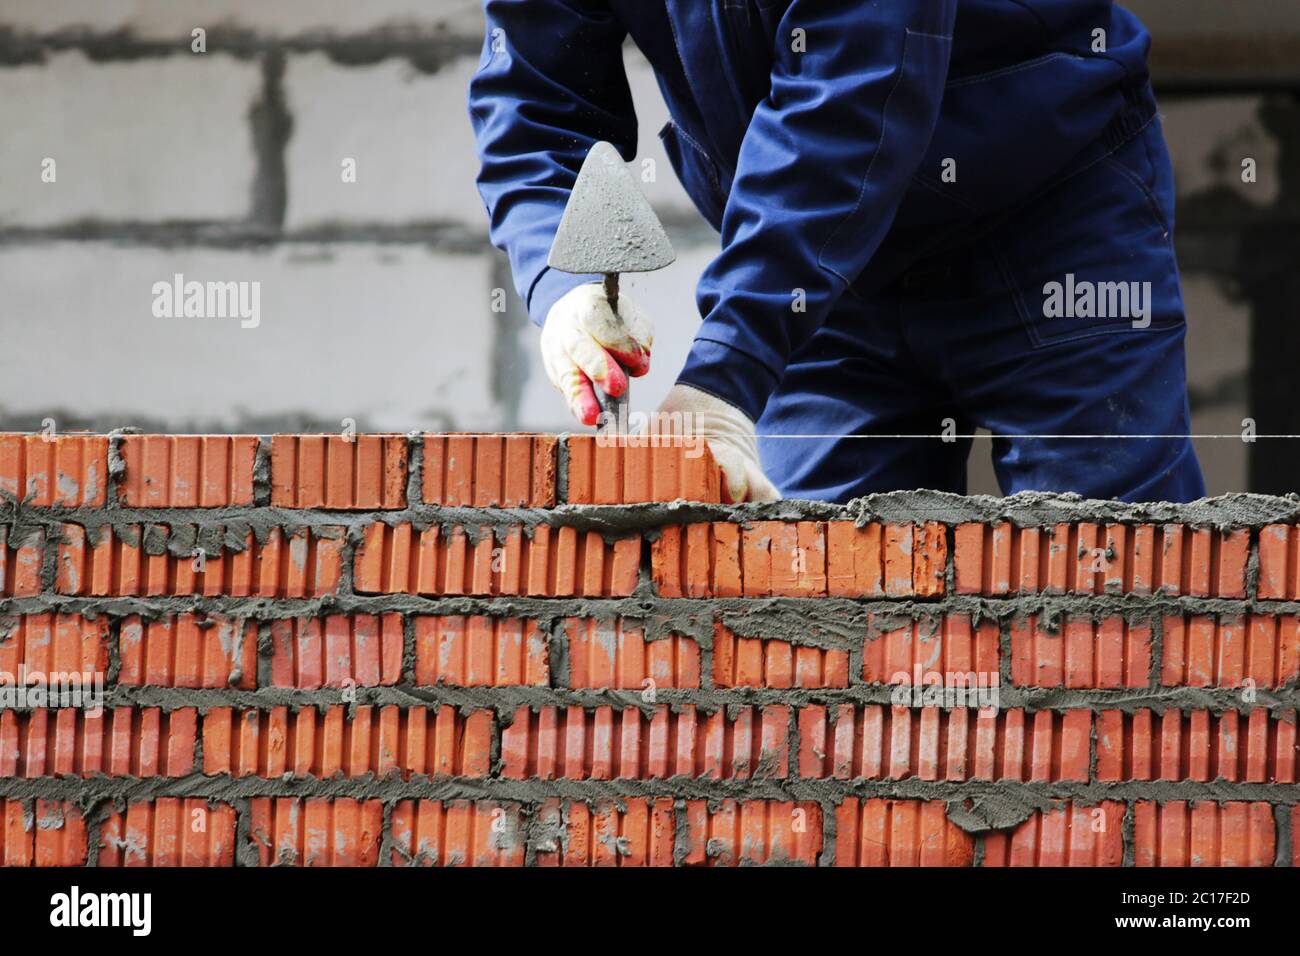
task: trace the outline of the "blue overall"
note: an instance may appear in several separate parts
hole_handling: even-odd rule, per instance
[[[964,492],[970,431],[979,426],[994,432],[995,467],[1004,492],[1047,490],[1129,500],[1191,500],[1205,491],[1190,439],[1183,346],[1185,322],[1172,241],[1173,179],[1146,70],[1149,35],[1135,17],[1109,0],[485,0],[488,33],[469,97],[492,240],[509,254],[520,294],[539,325],[556,299],[587,278],[549,270],[544,262],[578,168],[594,141],[609,140],[629,159],[636,153],[637,125],[623,66],[622,44],[629,35],[653,66],[673,120],[659,133],[676,172],[701,213],[721,234],[722,250],[700,278],[697,299],[703,320],[679,380],[728,401],[758,422],[762,466],[784,495],[840,501],[869,492],[922,487]]]

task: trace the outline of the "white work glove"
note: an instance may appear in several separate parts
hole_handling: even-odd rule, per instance
[[[724,475],[726,503],[754,502],[780,500],[780,494],[763,472],[757,454],[755,426],[745,414],[730,404],[710,394],[687,385],[677,384],[670,391],[658,410],[663,417],[681,413],[684,422],[690,422],[689,433],[702,435]]]
[[[625,293],[618,296],[618,314],[611,309],[601,283],[579,285],[560,299],[549,310],[540,338],[544,367],[549,380],[563,395],[574,417],[585,425],[595,425],[601,412],[593,387],[593,383],[609,396],[622,396],[628,389],[628,376],[639,377],[648,372],[653,338],[652,324]]]

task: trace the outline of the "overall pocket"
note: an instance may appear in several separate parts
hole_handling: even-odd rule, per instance
[[[989,247],[1017,304],[1027,334],[1034,347],[1044,347],[1106,334],[1136,334],[1182,326],[1185,319],[1172,236],[1172,191],[1165,188],[1169,173],[1159,126],[1154,123],[1114,151],[1065,180],[1021,208],[989,238]]]
[[[1096,142],[1123,104],[1121,94],[1112,88],[1118,67],[1111,61],[1058,52],[993,71],[959,78],[946,83],[936,130],[917,169],[908,198],[909,208],[902,222],[942,222],[971,215],[982,216],[1012,209],[1059,175],[1087,144]]]

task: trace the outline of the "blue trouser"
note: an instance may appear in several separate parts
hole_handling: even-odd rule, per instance
[[[1172,242],[1173,174],[1157,117],[1136,134],[1072,171],[1009,213],[946,245],[946,252],[909,263],[877,288],[849,290],[825,325],[795,354],[758,424],[760,455],[768,475],[787,497],[842,501],[871,492],[923,488],[965,493],[970,438],[941,441],[943,431],[967,437],[978,426],[992,431],[995,471],[1004,494],[1036,489],[1134,501],[1188,501],[1206,493],[1190,437],[1184,350],[1185,318]]]

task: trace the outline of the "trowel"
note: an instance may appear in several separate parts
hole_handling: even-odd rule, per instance
[[[618,314],[619,273],[654,271],[675,262],[676,255],[658,218],[637,185],[632,174],[613,145],[602,141],[593,146],[580,169],[552,244],[547,263],[552,268],[572,274],[604,274],[604,290],[610,306]],[[598,386],[593,386],[603,413],[598,432],[615,434],[625,421],[629,389],[617,398],[603,394]]]

